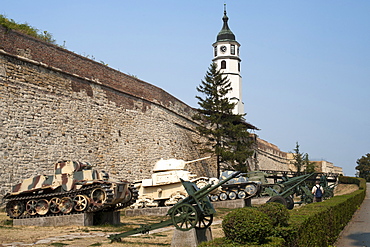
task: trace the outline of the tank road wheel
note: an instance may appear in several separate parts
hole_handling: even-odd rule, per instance
[[[46,215],[49,210],[49,202],[45,199],[41,199],[37,201],[36,210],[37,214],[42,215]]]
[[[246,185],[246,186],[244,190],[249,196],[254,196],[257,192],[258,190],[256,185],[254,184],[250,184]]]
[[[24,213],[25,209],[24,204],[20,201],[11,201],[7,203],[6,207],[6,211],[9,217],[14,218],[21,216]]]
[[[205,215],[201,214],[195,228],[202,229],[207,228],[212,224],[213,220],[213,214],[207,215]]]
[[[226,193],[225,192],[221,192],[219,195],[219,200],[221,201],[223,201],[227,200],[228,197]]]
[[[214,194],[210,195],[209,197],[212,202],[218,201],[219,197],[218,199],[218,195]]]
[[[183,231],[187,231],[195,227],[197,223],[198,215],[196,209],[192,206],[188,204],[178,204],[174,209],[171,214],[171,217],[173,225],[179,230]]]
[[[83,195],[78,195],[76,196],[75,196],[73,201],[74,203],[74,209],[79,212],[86,210],[90,203],[89,198],[87,196]]]
[[[281,196],[277,195],[278,196],[274,196],[270,198],[267,202],[267,203],[272,202],[274,202],[282,204],[286,207],[287,207],[287,202],[285,198]]]
[[[228,198],[231,200],[235,200],[237,197],[237,196],[236,192],[232,191],[231,190],[228,194]]]
[[[69,197],[65,197],[63,198],[62,198],[58,206],[58,208],[62,213],[67,214],[71,212],[73,208],[74,204],[72,199]]]
[[[56,197],[52,198],[49,202],[49,209],[51,213],[56,214],[60,212],[59,205],[61,201],[61,200],[62,199]]]
[[[243,199],[247,197],[247,195],[245,191],[244,190],[240,190],[239,192],[238,190],[238,195],[237,195],[239,199]]]
[[[26,212],[30,215],[32,216],[37,214],[36,208],[37,206],[37,201],[35,200],[29,200],[28,202],[27,200],[26,207]]]
[[[107,197],[106,193],[103,189],[99,188],[95,188],[91,193],[91,197],[92,203],[94,206],[101,206],[106,201]]]

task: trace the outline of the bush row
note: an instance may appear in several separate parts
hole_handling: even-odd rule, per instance
[[[262,241],[258,237],[254,239],[254,243],[250,242],[241,243],[241,236],[258,232],[258,229],[252,229],[254,224],[256,228],[260,223],[246,224],[235,220],[242,215],[252,215],[256,216],[257,214],[236,212],[232,211],[224,220],[228,220],[229,224],[224,229],[226,238],[216,239],[207,243],[203,243],[199,246],[217,246],[221,247],[238,246],[273,246],[280,247],[285,246],[296,247],[311,246],[318,247],[322,246],[325,247],[333,244],[347,223],[351,220],[352,216],[361,204],[365,197],[366,193],[366,183],[365,179],[348,177],[340,177],[340,183],[350,183],[359,185],[359,190],[349,194],[339,196],[335,196],[328,200],[318,203],[313,203],[290,211],[290,216],[287,227],[283,224],[275,225],[270,233],[269,237]],[[236,232],[230,223],[234,216],[235,222],[240,229],[240,233]],[[263,221],[265,221],[264,217],[258,214],[258,217]],[[266,228],[266,223],[261,224]],[[265,210],[267,214],[272,213]],[[232,239],[236,237],[237,235],[237,239]]]

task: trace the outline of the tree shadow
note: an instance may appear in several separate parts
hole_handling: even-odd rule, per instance
[[[351,239],[355,241],[352,245],[366,247],[370,247],[370,232],[357,232],[359,233],[354,233],[347,236],[347,238]]]

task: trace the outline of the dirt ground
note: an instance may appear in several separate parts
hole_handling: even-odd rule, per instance
[[[113,233],[120,233],[132,229],[140,227],[140,224],[150,224],[159,222],[168,218],[164,217],[144,216],[126,217],[122,211],[121,216],[121,225],[117,226],[106,225],[85,227],[79,226],[53,227],[16,226],[12,226],[12,222],[7,216],[5,212],[0,212],[0,246],[74,246],[79,247],[90,246],[129,247],[146,246],[150,247],[155,246],[170,246],[174,227],[169,227],[150,234],[124,238],[122,243],[111,243],[107,237]],[[217,238],[223,236],[221,224],[212,224],[212,237]],[[213,222],[221,222],[223,216],[233,209],[218,209]]]
[[[117,226],[106,225],[100,226],[83,227],[79,226],[53,227],[12,226],[12,222],[7,216],[5,212],[0,212],[0,246],[69,246],[74,247],[96,246],[119,247],[139,247],[146,246],[150,247],[159,246],[170,246],[173,232],[173,226],[150,234],[124,238],[122,243],[111,243],[107,237],[111,234],[123,232],[141,226],[138,224],[150,224],[159,222],[168,218],[164,217],[145,216],[127,217],[121,212],[121,225]],[[346,185],[340,184],[335,188],[334,195],[340,195],[350,193],[358,189],[358,185]],[[221,224],[212,224],[212,237],[216,238],[224,236],[222,230]],[[214,219],[214,223],[221,222],[223,217],[233,209],[218,209]]]

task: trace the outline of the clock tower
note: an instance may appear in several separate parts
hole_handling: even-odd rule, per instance
[[[221,69],[221,72],[227,76],[231,83],[232,90],[228,95],[230,102],[237,103],[233,111],[234,114],[244,114],[244,104],[242,101],[242,78],[240,74],[240,64],[241,60],[239,56],[239,50],[240,44],[235,40],[235,36],[228,26],[228,19],[226,12],[226,3],[224,9],[223,26],[220,32],[218,33],[216,42],[212,45],[214,49],[214,55],[213,62],[217,64],[217,68]]]

